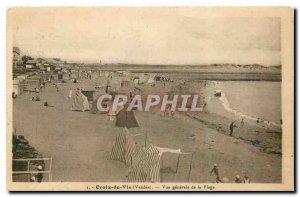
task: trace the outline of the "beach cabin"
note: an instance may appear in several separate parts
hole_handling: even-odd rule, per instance
[[[100,73],[97,71],[93,71],[91,75],[92,77],[92,79],[98,79],[100,77]]]
[[[71,79],[70,78],[70,74],[68,73],[63,73],[62,75],[62,79],[65,80]]]
[[[148,82],[149,76],[149,74],[145,73],[144,74],[140,74],[139,77],[139,84],[143,84]]]
[[[74,70],[71,70],[71,74],[70,78],[73,79],[78,79],[79,77],[79,72]]]
[[[140,84],[139,83],[140,78],[138,77],[134,77],[133,81],[135,85],[136,84]]]
[[[131,75],[131,71],[123,71],[123,75],[126,76],[130,76]]]
[[[78,73],[78,78],[86,78],[87,74],[88,73],[84,70],[79,70]]]
[[[20,75],[15,78],[24,80],[29,76],[27,75]]]
[[[44,67],[42,65],[39,69],[41,70],[39,71],[46,71],[48,70]]]
[[[105,75],[105,71],[100,71],[99,74],[100,77],[104,77]]]
[[[59,78],[58,74],[52,74],[51,77],[52,80],[58,80]]]
[[[49,73],[46,73],[44,74],[43,74],[45,82],[46,81],[47,81],[51,79],[51,75],[53,74]]]
[[[82,93],[83,94],[87,97],[89,102],[93,102],[97,97],[98,95],[99,97],[99,92],[95,90],[89,89],[91,90],[83,90],[81,91]]]
[[[100,86],[96,86],[95,88],[98,95],[101,95],[106,94],[106,86],[102,85],[103,86],[98,85]]]
[[[108,71],[104,71],[104,75],[105,77],[109,77],[109,72]]]
[[[123,80],[121,83],[121,87],[127,87],[131,86],[132,82],[128,80]]]
[[[59,74],[58,75],[58,80],[62,80],[63,78],[63,74],[61,73]]]
[[[40,89],[40,84],[41,86],[42,81],[40,76],[33,76],[29,77],[25,80],[26,88],[27,91],[35,91],[35,89]]]
[[[114,78],[108,82],[109,87],[110,85],[110,90],[113,91],[119,90],[121,87],[122,79],[116,78]]]
[[[25,88],[25,84],[23,79],[14,79],[13,82],[13,92],[17,95],[18,95],[22,94]]]

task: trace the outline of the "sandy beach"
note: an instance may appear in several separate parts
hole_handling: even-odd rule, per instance
[[[145,142],[145,136],[147,135],[146,143],[158,146],[176,149],[180,148],[183,152],[194,153],[191,168],[190,182],[215,182],[215,176],[209,173],[214,164],[218,165],[220,176],[232,182],[237,174],[241,176],[246,172],[253,183],[281,183],[281,130],[266,128],[262,125],[256,125],[250,121],[246,121],[243,128],[238,127],[234,131],[233,137],[229,137],[229,125],[232,120],[238,121],[237,117],[225,111],[220,101],[212,98],[203,112],[175,113],[174,117],[164,116],[162,112],[134,112],[141,127],[129,130],[133,133],[143,133],[135,138],[136,143],[142,146]],[[108,159],[115,138],[120,128],[116,127],[106,114],[93,114],[88,111],[84,112],[70,111],[72,100],[68,98],[68,88],[78,86],[85,87],[95,83],[84,79],[75,85],[70,82],[59,84],[59,93],[53,84],[47,83],[40,94],[41,101],[32,102],[31,97],[37,93],[25,93],[13,100],[13,122],[18,135],[24,135],[31,145],[37,149],[45,157],[53,157],[53,181],[74,182],[78,181],[117,182],[126,181],[126,175],[128,168],[124,163]],[[187,182],[191,155],[183,155],[180,159],[177,173],[175,173],[177,157],[171,154],[163,156],[162,161],[161,178],[162,182]],[[204,90],[204,83],[196,83],[199,85],[189,84],[193,89],[201,91],[201,95],[208,97],[208,93],[215,88],[211,82]],[[154,87],[144,84],[138,87],[145,92],[163,88],[168,90],[173,84],[158,84]],[[46,101],[54,107],[46,107],[42,105]]]

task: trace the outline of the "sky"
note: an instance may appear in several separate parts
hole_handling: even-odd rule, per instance
[[[159,64],[209,64],[222,63],[276,65],[281,64],[281,51],[280,18],[254,17],[235,17],[207,15],[202,14],[196,10],[180,9],[121,8],[75,9],[46,9],[36,8],[34,9],[16,9],[11,13],[13,45],[21,48],[21,53],[35,57],[45,57],[60,58],[68,61],[114,63]]]

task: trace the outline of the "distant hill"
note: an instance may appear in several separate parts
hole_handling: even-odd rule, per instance
[[[228,73],[232,72],[245,74],[246,73],[276,73],[281,74],[281,65],[272,66],[268,66],[257,64],[248,64],[244,65],[236,64],[220,64],[198,65],[159,65],[137,64],[127,64],[119,63],[117,64],[88,64],[74,66],[76,65],[70,65],[70,67],[76,68],[79,67],[84,70],[104,70],[111,71],[124,70],[141,73],[142,72],[165,73],[176,73],[180,72],[189,73],[204,73],[208,72],[219,73]]]
[[[115,64],[91,64],[87,66],[99,66],[104,67],[108,66],[115,67],[147,67],[147,66],[151,67],[162,68],[175,67],[180,68],[191,67],[196,68],[194,67],[205,68],[240,68],[259,69],[272,68],[281,69],[281,65],[269,66],[262,65],[258,64],[219,64],[214,64],[200,65],[202,64],[196,65],[171,65],[173,64],[167,65],[149,64],[132,64],[122,63],[119,63]]]

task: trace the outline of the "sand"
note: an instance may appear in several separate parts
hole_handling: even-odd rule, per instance
[[[266,140],[268,136],[264,127],[256,131],[251,123],[246,123],[244,130],[238,129],[234,132],[234,138],[228,135],[228,129],[230,118],[221,114],[214,114],[208,111],[197,114],[190,113],[186,114],[175,113],[174,117],[165,116],[160,112],[135,112],[140,127],[129,132],[136,133],[147,133],[147,144],[152,143],[158,146],[176,149],[180,148],[183,152],[194,153],[190,177],[188,181],[188,174],[191,155],[181,156],[177,174],[175,171],[178,156],[170,154],[162,157],[162,171],[169,173],[161,173],[162,182],[215,182],[215,177],[208,174],[214,164],[218,164],[221,178],[226,177],[232,182],[238,173],[241,177],[245,171],[253,182],[260,183],[268,183],[281,182],[281,154],[272,154],[264,150],[265,146],[253,145],[247,136],[255,136],[273,147],[276,143],[280,146],[282,138],[276,138],[270,141]],[[76,112],[70,110],[72,100],[68,98],[68,90],[74,83],[59,84],[60,89],[58,93],[53,85],[47,84],[40,94],[41,102],[32,102],[30,99],[34,93],[24,93],[13,101],[14,111],[13,109],[14,126],[17,130],[17,135],[24,135],[29,142],[34,147],[46,157],[53,157],[53,181],[66,181],[115,182],[126,181],[127,166],[119,161],[108,160],[107,158],[113,145],[114,140],[120,128],[115,127],[106,114],[93,114],[89,112]],[[142,146],[145,142],[145,135],[141,135],[136,138],[137,143]],[[145,91],[154,91],[153,87],[143,85],[139,87]],[[44,100],[55,107],[43,107]],[[154,88],[161,89],[164,84],[157,84]],[[86,80],[82,80],[81,85],[93,82]],[[222,129],[218,131],[216,125],[221,124]],[[164,88],[169,89],[172,84],[166,84]],[[273,133],[273,137],[277,135]]]

